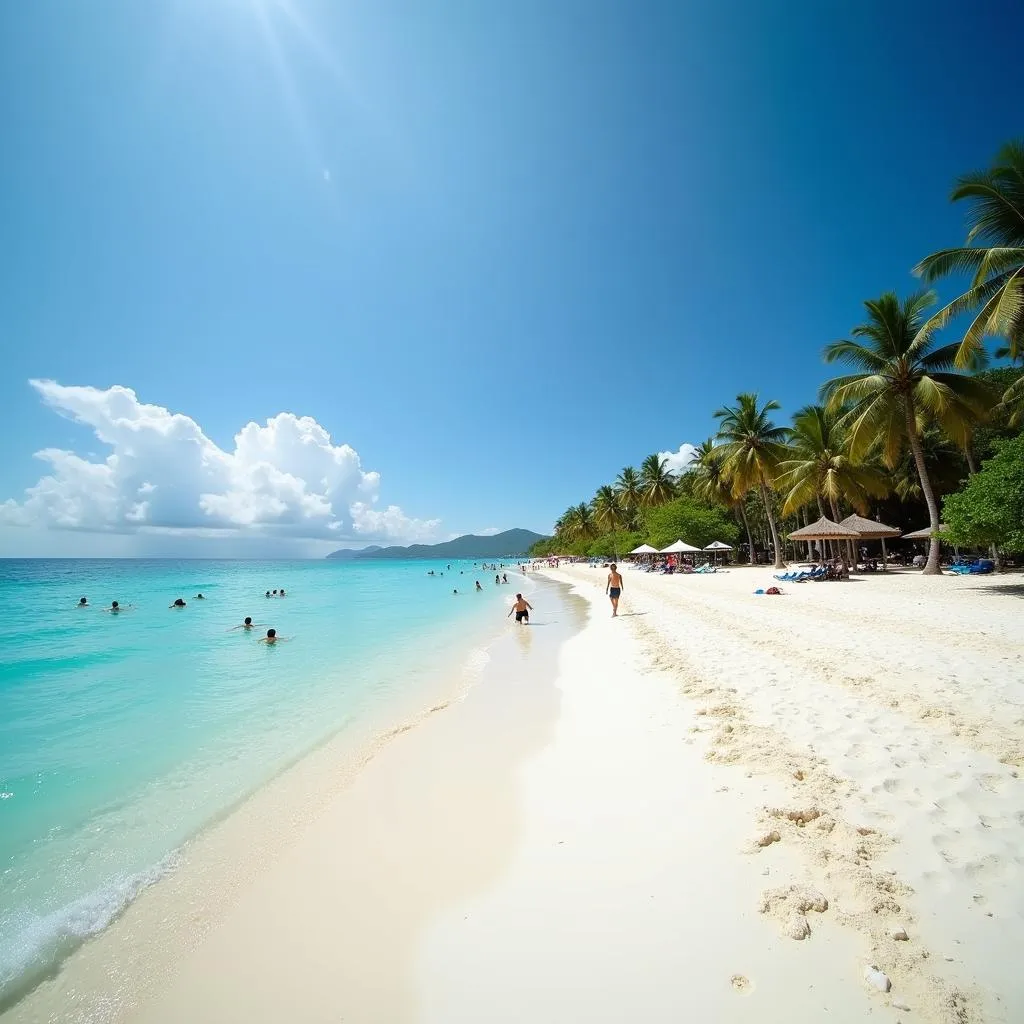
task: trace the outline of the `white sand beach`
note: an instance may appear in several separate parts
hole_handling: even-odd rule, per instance
[[[1024,935],[1024,789],[1018,776],[1024,750],[1024,656],[1019,639],[1021,577],[933,578],[902,572],[833,584],[784,585],[780,598],[752,594],[773,581],[768,570],[737,569],[708,576],[657,577],[627,569],[621,618],[611,620],[601,569],[571,567],[544,574],[573,586],[590,611],[584,627],[559,647],[575,605],[537,593],[533,626],[515,627],[491,650],[497,664],[465,696],[403,730],[343,776],[322,750],[316,772],[303,771],[239,810],[220,830],[218,859],[192,855],[176,885],[160,883],[3,1020],[306,1022],[453,1024],[488,1022],[865,1021],[973,1024],[1024,1020],[1024,991],[1016,964]],[[252,854],[244,840],[302,788],[308,809]],[[892,987],[885,992],[864,977],[873,966]]]

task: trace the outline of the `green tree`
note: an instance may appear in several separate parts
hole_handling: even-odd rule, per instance
[[[1013,141],[1002,147],[991,168],[964,176],[958,180],[951,195],[951,202],[967,201],[969,229],[965,247],[942,250],[927,257],[914,270],[926,281],[931,282],[953,273],[972,272],[973,276],[968,290],[933,316],[928,325],[929,333],[964,313],[974,313],[974,318],[956,349],[955,366],[968,367],[982,350],[986,336],[998,336],[1007,339],[1007,353],[1012,360],[1024,352],[1024,141]]]
[[[581,503],[569,509],[567,514],[568,518],[564,528],[564,533],[568,541],[573,542],[590,540],[596,534],[596,530],[592,512],[590,506],[585,503]]]
[[[630,465],[622,469],[616,480],[615,486],[628,524],[631,528],[635,526],[638,514],[642,505],[642,485],[640,477],[635,468]]]
[[[919,292],[902,301],[891,291],[865,303],[869,319],[852,330],[853,340],[842,340],[828,345],[823,353],[827,362],[844,362],[859,371],[829,381],[820,389],[831,410],[851,407],[846,419],[851,457],[857,459],[876,444],[887,467],[894,467],[906,445],[910,447],[927,507],[931,529],[936,532],[940,524],[937,500],[924,459],[921,441],[922,427],[930,420],[936,422],[951,440],[963,448],[968,442],[971,428],[991,400],[986,386],[970,376],[951,372],[959,349],[959,342],[936,348],[933,342],[934,324],[925,322],[925,313],[935,300],[931,292]],[[924,573],[939,574],[939,541],[933,536]]]
[[[643,542],[642,535],[638,532],[618,530],[600,536],[587,544],[585,553],[592,557],[617,558],[631,551]]]
[[[641,488],[641,507],[646,508],[654,507],[671,499],[674,493],[674,482],[672,476],[667,469],[668,459],[653,453],[645,458],[641,464],[640,474]]]
[[[839,501],[844,500],[862,515],[866,515],[871,497],[883,497],[889,490],[885,475],[876,468],[853,460],[849,453],[848,435],[842,424],[842,410],[832,411],[820,405],[808,405],[794,414],[793,425],[788,432],[789,447],[786,458],[781,462],[778,485],[784,496],[782,513],[788,515],[816,500],[821,515],[826,515],[822,502],[827,502],[834,521],[840,518]]]
[[[592,503],[594,523],[598,530],[607,533],[613,532],[626,525],[626,517],[618,494],[611,485],[603,485],[598,489]]]
[[[1008,552],[1024,553],[1024,433],[1014,438],[994,441],[995,455],[983,463],[981,470],[972,475],[963,490],[945,497],[942,516],[949,527],[948,539],[954,543],[973,545],[994,544]]]
[[[724,458],[720,449],[711,437],[698,445],[692,469],[689,474],[694,495],[709,503],[728,507],[741,519],[747,539],[749,562],[754,563],[754,545],[743,498],[735,495],[723,467]]]
[[[757,394],[743,393],[738,395],[736,406],[719,408],[713,415],[720,420],[718,437],[723,458],[722,467],[731,483],[734,494],[739,497],[753,489],[759,492],[769,526],[774,547],[776,568],[784,568],[783,551],[771,505],[770,494],[779,465],[785,455],[786,429],[773,424],[768,414],[780,408],[778,402],[770,401],[759,407]]]
[[[690,497],[683,497],[643,511],[643,534],[648,542],[658,548],[664,548],[679,539],[697,547],[704,547],[716,539],[731,544],[738,538],[738,528],[721,507],[709,504]]]

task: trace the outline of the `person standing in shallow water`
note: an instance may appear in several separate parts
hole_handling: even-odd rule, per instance
[[[523,597],[521,593],[517,593],[515,601],[507,617],[511,617],[514,611],[517,624],[524,625],[529,625],[529,613],[532,607]]]
[[[612,617],[617,617],[618,604],[623,587],[623,580],[621,575],[617,570],[616,563],[611,563],[606,585],[606,593],[610,599],[612,607]]]

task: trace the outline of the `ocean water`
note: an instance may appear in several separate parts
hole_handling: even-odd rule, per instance
[[[85,938],[100,931],[140,890],[170,868],[182,844],[317,744],[360,723],[429,678],[470,676],[480,668],[482,645],[503,627],[508,604],[516,590],[532,591],[532,584],[507,567],[509,585],[495,586],[494,574],[474,569],[473,563],[299,561],[295,562],[80,560],[0,560],[0,1008],[10,1003]],[[288,640],[273,647],[257,642],[270,626]],[[261,626],[251,632],[231,629],[248,614]],[[132,607],[117,615],[102,610],[113,600]],[[264,598],[274,588],[285,588],[286,598]],[[168,607],[177,596],[188,602],[183,610]],[[76,608],[80,596],[88,596],[89,608]]]

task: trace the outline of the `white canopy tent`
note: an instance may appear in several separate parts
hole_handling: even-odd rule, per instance
[[[705,551],[728,551],[733,550],[732,546],[720,541],[714,541],[703,549]]]
[[[661,554],[680,553],[696,553],[702,549],[687,544],[681,540],[677,540],[675,543],[661,550]]]
[[[642,544],[628,553],[633,554],[654,554],[659,553],[657,549],[650,545],[646,544]]]

